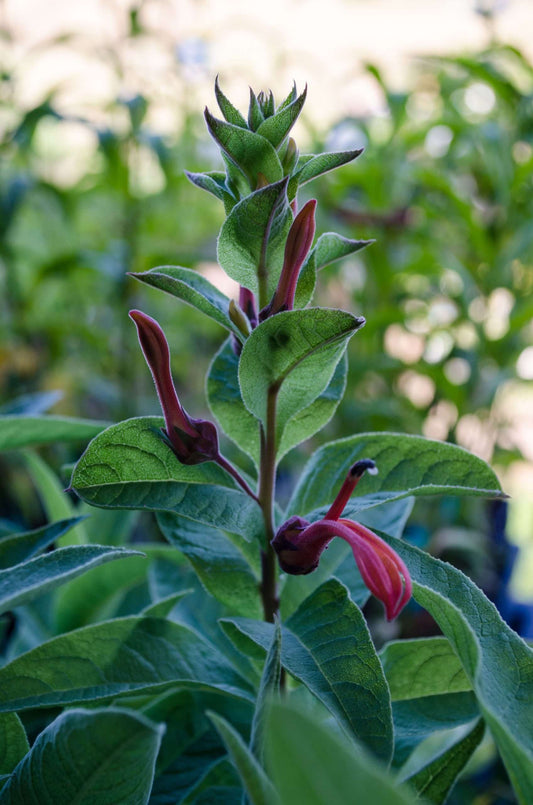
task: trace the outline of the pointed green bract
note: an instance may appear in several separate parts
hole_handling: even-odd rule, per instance
[[[196,271],[178,266],[162,266],[143,273],[132,273],[133,277],[146,284],[164,291],[178,298],[207,315],[235,335],[239,340],[243,340],[242,334],[238,328],[231,320],[229,313],[229,298],[214,286],[204,277]]]
[[[238,168],[248,181],[250,189],[253,190],[257,187],[260,173],[270,184],[282,179],[283,173],[280,161],[275,149],[267,139],[251,131],[215,118],[206,109],[205,118],[209,132],[231,162]]]
[[[288,135],[300,114],[306,99],[307,91],[306,87],[301,95],[291,103],[279,110],[273,115],[269,117],[257,127],[257,133],[268,139],[275,148],[279,148]]]
[[[264,120],[264,116],[255,94],[250,87],[250,96],[248,116],[248,127],[254,132],[256,132],[261,124]]]
[[[226,121],[232,124],[243,128],[247,128],[247,122],[241,114],[229,100],[225,94],[221,90],[217,75],[215,82],[215,95],[220,109]]]
[[[229,276],[256,294],[264,285],[270,297],[274,293],[281,271],[286,240],[292,221],[286,190],[286,180],[284,179],[250,194],[235,206],[224,223],[219,236],[217,252],[219,263]]]
[[[224,203],[227,212],[235,205],[236,201],[232,194],[226,186],[226,174],[219,172],[212,172],[198,173],[185,171],[185,174],[192,184],[210,193]]]
[[[88,710],[76,709],[62,714],[39,735],[30,752],[19,764],[2,792],[2,801],[8,805],[42,805],[46,802],[62,805],[98,803],[102,805],[146,805],[151,790],[157,754],[165,726],[155,724],[136,712],[115,708],[103,710]]]
[[[354,160],[362,153],[363,149],[358,149],[349,151],[326,153],[315,155],[301,155],[297,168],[292,177],[289,186],[289,196],[292,200],[296,194],[298,187],[322,175]]]
[[[255,329],[247,340],[242,352],[239,369],[239,377],[243,400],[248,410],[265,424],[267,417],[267,400],[270,393],[276,394],[277,433],[279,439],[288,421],[296,414],[311,404],[328,385],[335,369],[344,352],[348,340],[365,321],[343,311],[316,308],[302,311],[290,311],[278,314],[266,320]]]

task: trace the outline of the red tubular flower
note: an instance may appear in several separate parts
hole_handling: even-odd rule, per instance
[[[376,471],[374,461],[366,459],[355,463],[350,470],[334,502],[324,518],[312,524],[300,517],[294,515],[281,526],[272,542],[283,571],[294,575],[308,574],[317,568],[322,553],[334,537],[340,537],[350,544],[355,560],[366,586],[384,605],[388,621],[394,619],[410,599],[412,592],[412,583],[407,568],[399,556],[379,537],[363,525],[340,517],[352,492],[365,471]]]
[[[309,200],[296,216],[289,231],[284,254],[284,261],[277,288],[271,301],[260,313],[261,320],[282,311],[293,309],[296,289],[301,268],[311,248],[315,232],[315,221],[316,199]]]
[[[190,465],[219,459],[217,431],[213,423],[206,420],[191,418],[180,404],[171,375],[170,362],[170,352],[166,338],[160,326],[156,320],[138,310],[130,310],[129,315],[136,325],[141,348],[153,378],[165,420],[165,429],[161,432],[181,463]]]

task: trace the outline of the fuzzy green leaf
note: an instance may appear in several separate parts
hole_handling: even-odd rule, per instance
[[[264,120],[264,116],[258,101],[257,97],[252,89],[250,87],[250,97],[248,115],[248,127],[254,132],[256,132],[261,124]]]
[[[247,179],[252,190],[257,187],[259,174],[263,175],[269,183],[277,182],[283,178],[283,170],[278,156],[275,149],[267,139],[255,133],[236,125],[216,119],[206,108],[205,113],[206,122],[210,134],[228,158],[243,174]]]
[[[351,465],[360,458],[371,458],[375,461],[379,471],[376,476],[365,475],[358,485],[353,501],[364,495],[379,495],[381,500],[396,499],[409,495],[423,495],[442,494],[504,497],[498,479],[486,462],[457,446],[416,436],[390,433],[367,433],[333,442],[317,450],[306,466],[291,500],[287,511],[301,515],[332,503]]]
[[[211,462],[190,466],[180,463],[172,451],[161,438],[160,429],[164,424],[161,418],[146,417],[128,420],[111,427],[91,442],[75,468],[71,482],[72,488],[92,506],[175,511],[181,515],[209,526],[221,527],[248,539],[261,538],[264,533],[260,509],[251,498],[236,488],[233,479],[215,463]]]
[[[239,734],[225,719],[211,711],[208,715],[220,735],[239,774],[251,804],[256,805],[274,805],[277,799],[273,786],[255,757],[248,748]]]
[[[279,110],[273,115],[260,124],[257,129],[257,133],[265,137],[277,150],[286,138],[300,114],[306,99],[307,91],[307,86],[299,97],[291,103]]]
[[[16,713],[0,713],[0,775],[12,773],[18,763],[19,763],[29,750],[29,744],[24,727],[20,719]]]
[[[229,299],[198,272],[193,270],[176,266],[163,266],[141,273],[132,273],[131,276],[149,285],[160,289],[180,299],[208,316],[234,334],[239,340],[243,340],[242,334],[238,328],[231,320],[229,314]]]
[[[257,697],[250,738],[250,749],[262,764],[264,751],[265,727],[268,709],[271,701],[279,695],[281,674],[281,648],[282,634],[279,619],[275,625],[271,644],[268,651],[264,665]]]
[[[159,693],[171,686],[210,688],[247,695],[248,685],[218,650],[198,634],[183,626],[164,619],[145,617],[127,617],[89,626],[52,639],[27,652],[0,669],[1,712],[96,701],[134,693],[151,691]]]
[[[316,155],[302,155],[299,160],[297,169],[290,181],[289,188],[289,196],[292,200],[296,194],[298,187],[308,182],[317,177],[335,169],[356,159],[363,152],[363,148],[355,150],[320,154]]]
[[[386,760],[390,759],[393,741],[390,697],[382,668],[371,640],[365,620],[357,606],[350,600],[347,589],[335,579],[331,579],[311,594],[282,627],[282,663],[292,675],[308,687],[336,717],[345,728],[359,740],[371,747],[376,754]],[[274,625],[240,618],[231,618],[229,622],[267,651],[273,638]]]
[[[293,416],[310,405],[329,384],[335,369],[344,352],[348,340],[364,323],[364,319],[357,318],[346,311],[315,308],[281,313],[266,320],[255,329],[247,340],[242,352],[239,369],[239,377],[243,400],[248,410],[265,424],[267,417],[267,399],[270,391],[277,395],[276,409],[278,442],[287,423]]]
[[[386,538],[406,563],[414,584],[414,597],[434,618],[453,647],[473,688],[482,713],[497,744],[520,803],[530,803],[533,799],[533,750],[531,742],[531,724],[533,720],[533,652],[504,622],[494,606],[469,578],[453,567],[405,543]]]
[[[324,724],[317,723],[315,719],[289,705],[279,703],[272,706],[268,725],[267,768],[279,794],[282,805],[346,805],[350,803],[375,803],[381,805],[408,805],[415,801],[404,787],[399,787],[388,774],[386,768],[380,765],[362,749],[345,740]]]
[[[29,559],[53,543],[83,518],[75,517],[52,523],[34,530],[12,534],[0,539],[0,569],[4,569]]]
[[[200,173],[185,171],[186,176],[192,184],[210,193],[224,203],[226,209],[231,209],[237,201],[228,189],[226,185],[226,173],[216,171]]]
[[[480,718],[463,738],[454,744],[414,775],[406,780],[416,791],[420,799],[428,800],[436,805],[440,805],[445,802],[455,782],[483,738],[485,727],[484,723]]]
[[[391,699],[395,701],[442,694],[470,691],[472,686],[463,669],[460,661],[448,640],[443,637],[426,638],[395,641],[387,644],[380,653],[380,657],[391,693]]]
[[[45,555],[34,558],[6,570],[0,571],[0,612],[4,612],[38,597],[44,593],[104,562],[138,554],[138,552],[119,548],[93,546],[71,546],[59,549]]]
[[[221,112],[227,122],[246,129],[248,127],[245,119],[229,100],[225,94],[221,90],[217,76],[215,80],[215,96]]]
[[[254,569],[241,552],[221,530],[196,523],[169,512],[163,512],[158,515],[158,523],[165,538],[187,557],[205,588],[232,611],[238,614],[261,618],[262,608],[259,592],[259,556],[257,556]]]
[[[39,735],[28,755],[20,762],[2,793],[2,802],[6,805],[43,805],[48,802],[57,805],[87,805],[97,802],[101,805],[145,805],[148,801],[153,779],[156,758],[165,726],[155,724],[136,712],[115,708],[104,710],[88,710],[76,709],[63,713]]]
[[[62,442],[88,441],[107,427],[109,423],[58,416],[40,416],[9,415],[0,417],[0,450],[11,450],[31,446]]]
[[[234,207],[224,223],[220,232],[217,251],[219,263],[229,276],[240,284],[257,293],[263,283],[267,285],[269,297],[273,294],[277,285],[283,263],[285,243],[293,218],[288,202],[286,190],[287,180],[283,179],[258,190],[247,196]]]

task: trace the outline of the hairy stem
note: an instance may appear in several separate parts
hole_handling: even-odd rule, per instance
[[[262,552],[262,573],[261,592],[265,621],[273,622],[279,608],[279,601],[277,591],[277,566],[276,555],[270,543],[274,536],[274,507],[276,472],[276,409],[278,386],[271,386],[268,392],[267,403],[267,414],[265,426],[261,433],[261,450],[259,488],[259,501],[263,514],[265,529],[265,545]]]

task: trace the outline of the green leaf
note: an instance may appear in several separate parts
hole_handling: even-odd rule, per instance
[[[401,766],[417,746],[431,736],[435,737],[437,733],[459,727],[469,723],[479,717],[479,708],[475,697],[471,692],[427,696],[394,702],[392,706],[394,725],[395,742],[394,765]]]
[[[29,750],[29,745],[25,730],[23,725],[16,713],[2,713],[0,716],[0,775],[11,774],[17,765]]]
[[[229,299],[198,272],[193,270],[176,266],[162,266],[146,272],[138,273],[130,273],[133,277],[149,285],[160,289],[178,298],[207,315],[235,335],[242,341],[243,337],[241,332],[231,320],[229,316]]]
[[[226,173],[216,171],[200,173],[185,171],[186,176],[192,184],[210,193],[223,202],[227,214],[232,209],[237,200],[229,190],[226,185]]]
[[[11,450],[26,447],[60,442],[87,441],[95,436],[108,426],[109,423],[58,416],[38,416],[8,415],[0,417],[0,450]]]
[[[172,610],[184,597],[193,591],[190,589],[178,592],[165,597],[146,607],[142,610],[141,615],[145,617],[162,618],[166,618]]]
[[[248,686],[227,660],[214,646],[199,635],[184,626],[161,618],[127,617],[89,626],[52,639],[31,650],[0,669],[0,685],[2,692],[0,712],[96,701],[144,691],[160,692],[173,685],[213,688],[241,695],[247,695]]]
[[[257,696],[250,738],[250,751],[263,764],[265,728],[268,707],[275,697],[279,696],[281,673],[281,648],[282,634],[279,620],[277,620],[275,626],[270,646],[265,661]]]
[[[129,590],[145,581],[151,564],[149,560],[156,557],[172,559],[176,559],[176,552],[169,547],[162,544],[155,548],[153,544],[136,544],[135,547],[147,556],[131,556],[117,565],[100,565],[65,585],[57,594],[54,607],[56,632],[62,633],[87,625],[92,622],[104,620],[112,617],[124,596]]]
[[[348,803],[378,803],[382,805],[407,805],[414,801],[404,787],[399,787],[388,774],[386,768],[381,766],[360,747],[356,747],[323,724],[318,724],[316,720],[288,705],[279,703],[272,706],[268,725],[267,768],[278,792],[282,805],[344,805]]]
[[[0,539],[0,569],[4,569],[29,559],[53,543],[83,518],[74,517],[49,524],[38,529],[9,535]]]
[[[175,514],[163,512],[158,515],[158,523],[165,538],[188,558],[205,589],[233,611],[238,614],[262,618],[262,607],[259,592],[259,562],[258,549],[256,565],[253,569],[243,554],[221,530],[200,525]]]
[[[331,419],[344,395],[348,368],[347,355],[343,355],[337,365],[329,383],[326,387],[312,403],[296,414],[287,423],[282,434],[278,450],[278,461],[288,452],[302,442],[310,438],[324,427]]]
[[[299,97],[291,103],[279,110],[273,115],[260,124],[257,129],[257,133],[266,138],[277,150],[286,138],[300,114],[306,99],[307,91],[307,86]]]
[[[228,276],[255,293],[259,292],[263,285],[267,286],[269,297],[274,293],[282,269],[286,239],[292,222],[292,213],[289,206],[286,192],[287,180],[283,179],[258,190],[247,196],[234,207],[221,228],[217,251],[218,261]]]
[[[242,400],[238,376],[239,357],[235,353],[229,338],[221,347],[212,360],[208,373],[206,383],[208,404],[213,415],[227,436],[251,458],[259,467],[260,449],[259,421],[246,409]]]
[[[248,748],[237,731],[222,717],[211,712],[207,714],[219,733],[238,772],[250,801],[254,805],[273,805],[277,800],[276,794],[270,781],[254,756]]]
[[[394,641],[385,645],[380,654],[381,660],[390,690],[392,700],[395,701],[442,694],[470,691],[472,686],[463,669],[460,661],[448,640],[443,637],[426,638]]]
[[[250,98],[248,114],[248,126],[254,133],[264,120],[264,116],[255,94],[250,87]]]
[[[379,471],[376,476],[364,475],[357,487],[354,503],[360,496],[380,494],[380,500],[397,499],[409,495],[421,495],[444,494],[504,497],[498,479],[490,467],[481,459],[454,445],[415,436],[391,433],[366,433],[333,442],[317,450],[308,463],[298,483],[288,508],[288,512],[300,514],[331,504],[351,465],[357,460],[364,457],[372,458],[376,463]]]
[[[267,139],[255,133],[236,125],[216,119],[206,108],[205,118],[209,132],[227,157],[243,174],[247,179],[252,190],[257,187],[259,173],[263,175],[269,184],[280,181],[283,176],[283,170],[278,156],[275,149]]]
[[[0,612],[4,612],[34,599],[74,577],[101,563],[137,554],[139,552],[105,546],[68,546],[27,561],[6,570],[0,571]]]
[[[311,594],[282,627],[282,664],[293,676],[301,681],[335,716],[344,727],[359,740],[367,745],[380,757],[390,760],[393,742],[390,698],[382,668],[371,640],[365,620],[357,606],[349,599],[347,589],[335,579],[331,579]],[[240,618],[233,618],[228,621],[267,651],[272,641],[274,625]]]
[[[320,154],[316,155],[302,155],[299,160],[297,169],[290,181],[289,188],[289,198],[293,199],[296,194],[298,187],[308,182],[317,177],[335,169],[356,159],[363,152],[363,148],[355,150]]]
[[[234,479],[212,461],[190,467],[181,463],[160,436],[160,428],[164,425],[163,418],[144,417],[125,421],[109,428],[92,441],[78,463],[72,476],[71,485],[78,495],[92,505],[130,509],[169,510],[206,525],[220,527],[249,539],[262,539],[263,525],[260,509],[252,498],[235,488]]]
[[[248,127],[247,122],[238,110],[233,105],[221,90],[217,76],[215,80],[215,95],[221,112],[228,123],[247,129]]]
[[[530,732],[532,717],[533,685],[532,681],[533,653],[524,642],[503,621],[494,606],[469,578],[457,569],[405,543],[386,538],[406,563],[414,584],[414,597],[432,615],[452,645],[471,683],[482,713],[498,747],[519,801],[525,803],[533,801],[533,755]]]
[[[110,708],[105,710],[89,710],[76,709],[62,714],[39,735],[28,755],[18,765],[2,793],[2,801],[8,805],[42,805],[47,802],[62,805],[98,803],[104,805],[145,805],[148,801],[153,779],[155,761],[165,726],[152,723],[139,713],[117,708]]]
[[[55,521],[74,517],[77,513],[76,509],[57,476],[47,463],[35,452],[27,450],[23,455],[23,460],[35,486],[48,520]],[[64,547],[75,544],[80,545],[88,542],[84,524],[79,524],[59,539],[58,547]]]
[[[314,308],[280,313],[262,322],[248,338],[242,351],[239,369],[239,377],[243,400],[248,410],[264,423],[266,423],[269,392],[276,395],[277,431],[278,443],[285,426],[293,416],[311,404],[328,385],[350,337],[365,321],[341,310]]]
[[[480,718],[464,737],[406,781],[416,790],[418,798],[422,798],[438,805],[445,802],[455,782],[483,738],[485,727],[484,723]]]
[[[336,233],[329,232],[321,235],[307,258],[308,261],[312,261],[316,270],[319,270],[332,263],[361,250],[375,242],[374,240],[354,240],[346,238]]]

